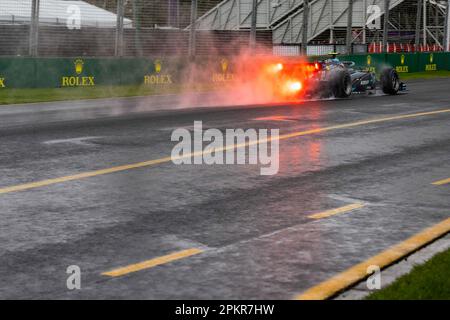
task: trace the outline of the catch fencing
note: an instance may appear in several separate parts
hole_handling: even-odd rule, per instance
[[[198,56],[215,55],[219,52],[226,55],[236,54],[250,46],[250,30],[196,30],[191,27],[191,22],[195,22],[197,17],[221,1],[214,0],[185,1],[181,0],[95,0],[75,1],[53,0],[1,0],[0,5],[0,56],[85,57],[133,57],[172,56]],[[270,51],[272,46],[272,30],[258,30],[255,36],[256,47],[263,52]]]
[[[300,54],[319,55],[331,50],[341,53],[424,52],[448,51],[450,35],[449,14],[449,0],[83,0],[77,1],[55,0],[0,0],[0,56],[67,57],[113,57],[191,56],[232,55],[249,49],[255,53]]]

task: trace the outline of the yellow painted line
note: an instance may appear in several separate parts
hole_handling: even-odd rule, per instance
[[[216,152],[221,152],[268,142],[275,140],[275,138],[271,138],[257,140],[235,145],[229,145],[222,148],[212,149],[205,151],[190,153],[174,158],[168,157],[131,164],[119,166],[72,175],[12,186],[0,188],[0,194],[4,194],[14,192],[27,190],[51,185],[71,181],[120,172],[128,170],[146,167],[169,162],[176,159],[183,159],[200,156]],[[278,140],[284,140],[302,136],[355,127],[365,125],[380,123],[390,121],[435,115],[446,113],[450,113],[450,108],[440,110],[425,112],[373,119],[338,125],[290,133],[278,136]]]
[[[361,263],[356,265],[337,275],[315,286],[296,296],[295,299],[302,300],[320,300],[332,297],[343,290],[355,284],[364,279],[368,276],[367,271],[368,267],[374,265],[383,268],[390,265],[395,262],[417,250],[438,238],[450,232],[450,218],[449,218],[431,227],[426,229],[421,232],[375,256]]]
[[[189,249],[177,252],[138,263],[115,269],[101,274],[105,276],[116,277],[121,276],[146,269],[152,268],[157,266],[178,260],[192,256],[203,252],[204,251],[196,248]]]
[[[352,204],[345,206],[333,209],[318,213],[314,214],[308,216],[308,218],[313,219],[320,219],[329,217],[334,215],[348,212],[364,207],[364,204],[360,203],[354,203],[356,204]]]
[[[82,173],[73,175],[50,179],[29,183],[8,187],[0,188],[0,194],[8,193],[25,190],[32,189],[55,184],[69,181],[78,180],[86,178],[108,174],[128,170],[154,165],[167,162],[172,158],[168,157],[166,158],[158,159],[149,161],[126,165],[114,167],[106,169],[99,170]]]
[[[289,118],[285,116],[269,116],[267,117],[261,117],[252,119],[250,120],[259,121],[281,121],[290,122],[297,121]]]
[[[448,184],[450,183],[450,178],[446,179],[438,181],[431,183],[434,185],[439,185],[437,186]]]

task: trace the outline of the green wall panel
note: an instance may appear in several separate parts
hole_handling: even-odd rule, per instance
[[[35,59],[29,58],[12,58],[8,59],[0,59],[0,89],[5,88],[30,87],[35,87],[36,73],[36,68]]]
[[[402,53],[400,54],[386,54],[386,65],[395,68],[399,74],[404,73],[418,72],[418,54],[414,53]]]
[[[133,85],[166,86],[184,83],[192,78],[198,83],[224,82],[233,81],[236,72],[242,68],[242,61],[227,57],[218,56],[196,61],[193,68],[189,67],[189,62],[187,58],[108,58],[26,58],[20,57],[0,58],[0,90],[6,88],[47,88],[70,87],[84,87],[108,85]],[[387,66],[394,67],[399,73],[441,70],[450,70],[450,53],[436,52],[430,53],[369,54],[340,56],[340,60],[354,61],[357,67],[366,68],[379,72],[383,68]]]
[[[423,53],[419,55],[418,62],[418,71],[431,71],[448,70],[447,59],[447,58],[449,54],[447,53],[436,52],[434,53]]]

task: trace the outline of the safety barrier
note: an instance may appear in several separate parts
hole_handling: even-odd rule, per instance
[[[366,68],[373,71],[379,71],[385,67],[392,67],[396,69],[398,73],[412,73],[417,72],[450,70],[450,52],[426,52],[424,53],[403,53],[381,54],[379,53],[359,55],[350,55],[340,56],[341,60],[355,61],[357,67]]]
[[[198,83],[221,83],[231,81],[235,78],[233,72],[235,65],[233,58],[219,57],[198,60],[192,65],[187,58],[176,58],[172,57],[151,59],[143,58],[30,58],[19,57],[0,58],[0,89],[11,88],[47,88],[70,87],[88,87],[112,85],[133,85],[162,86],[179,85],[189,81],[194,81]],[[450,70],[450,53],[438,52],[428,53],[374,54],[353,55],[341,56],[341,60],[355,61],[356,66],[379,72],[384,66],[392,66],[400,73],[406,73],[428,71]]]
[[[190,80],[193,70],[192,66],[199,70],[211,70],[211,72],[197,72],[195,81],[203,83],[208,82],[215,82],[231,77],[227,75],[231,64],[227,58],[215,59],[203,59],[191,65],[186,58],[158,58],[152,59],[138,58],[35,58],[37,59],[15,57],[13,58],[0,58],[0,88],[48,88],[71,87],[88,87],[118,85],[129,85],[162,86],[179,85]]]

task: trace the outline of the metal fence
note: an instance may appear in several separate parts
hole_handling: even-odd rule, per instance
[[[50,56],[55,57],[78,56],[178,56],[231,55],[247,49],[257,52],[271,52],[282,55],[323,54],[331,50],[344,53],[438,51],[449,50],[449,0],[138,0],[86,0],[82,1],[50,0],[0,0],[0,56]]]

